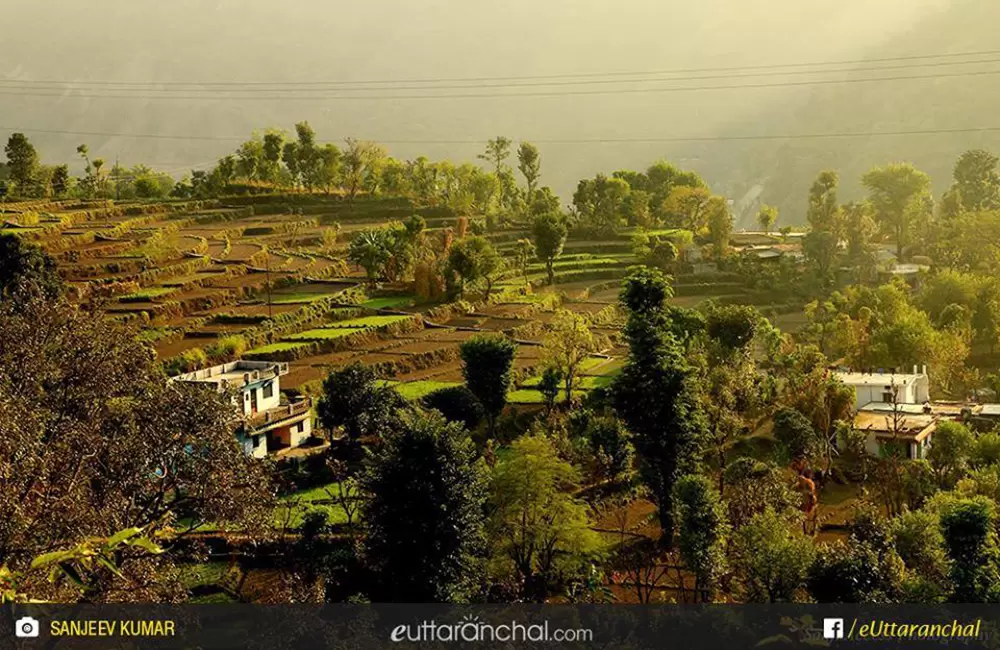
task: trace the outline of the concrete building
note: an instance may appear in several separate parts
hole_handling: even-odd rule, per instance
[[[924,459],[932,443],[933,434],[940,419],[951,419],[942,414],[933,412],[932,407],[918,404],[890,404],[873,402],[862,407],[855,416],[854,429],[867,432],[866,449],[869,454],[878,457],[885,457],[898,452],[899,457],[911,459]]]
[[[835,377],[845,384],[854,388],[856,393],[855,412],[870,403],[891,403],[894,398],[900,404],[923,404],[929,400],[929,380],[925,366],[919,369],[914,365],[913,372],[908,374],[888,372],[845,372],[837,371],[833,373]]]
[[[246,453],[261,459],[269,454],[281,454],[300,447],[312,437],[312,400],[308,398],[283,403],[280,387],[280,377],[289,373],[288,363],[241,360],[204,369],[177,376],[172,380],[214,386],[219,392],[232,391],[238,419],[235,435]]]

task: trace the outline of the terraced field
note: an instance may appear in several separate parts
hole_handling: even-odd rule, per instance
[[[291,370],[282,388],[315,394],[328,371],[355,361],[373,366],[405,396],[414,400],[436,389],[461,383],[460,344],[480,332],[504,332],[518,341],[514,403],[535,404],[542,400],[536,386],[543,362],[540,343],[557,306],[587,316],[610,343],[588,362],[578,388],[581,392],[605,387],[620,367],[624,351],[616,341],[618,284],[634,261],[627,232],[603,242],[570,241],[555,266],[556,284],[547,287],[544,265],[531,262],[524,277],[513,261],[490,302],[466,307],[420,303],[405,282],[387,286],[379,293],[365,296],[363,271],[345,262],[351,233],[422,211],[400,200],[359,201],[351,209],[341,199],[316,200],[292,211],[289,197],[236,197],[228,201],[115,204],[102,202],[22,203],[5,213],[0,230],[39,244],[53,256],[78,301],[101,300],[110,316],[136,323],[169,371],[176,372],[238,356],[289,361]],[[724,281],[679,291],[674,303],[691,306],[707,298],[733,292]],[[517,240],[530,235],[523,229],[511,228],[486,235],[507,255]],[[425,211],[428,233],[455,226],[455,218]]]

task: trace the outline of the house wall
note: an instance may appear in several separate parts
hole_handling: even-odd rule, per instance
[[[908,443],[909,447],[909,451],[908,458],[915,459],[925,459],[930,448],[933,433],[928,435],[922,442],[912,441]],[[884,437],[880,438],[873,432],[868,432],[865,447],[869,455],[876,457],[882,457],[882,447],[880,440],[888,440]]]
[[[881,403],[885,402],[884,393],[889,389],[883,384],[854,385],[856,396],[855,411],[859,410],[864,406],[873,402]],[[897,384],[899,390],[897,399],[899,403],[916,404],[928,401],[929,397],[926,378],[924,378],[922,387],[920,382],[911,382],[906,385]]]
[[[242,407],[242,413],[249,416],[252,412],[252,407],[253,403],[252,394],[256,394],[257,400],[257,412],[263,412],[280,406],[280,388],[279,381],[276,377],[275,379],[245,386],[241,391]],[[265,393],[270,395],[265,397]]]
[[[308,417],[300,422],[292,424],[288,426],[280,428],[272,432],[272,435],[278,439],[282,445],[294,448],[302,445],[312,434],[312,426],[311,417]]]

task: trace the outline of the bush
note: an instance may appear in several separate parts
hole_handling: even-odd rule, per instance
[[[243,337],[236,335],[225,337],[221,339],[207,350],[208,356],[214,359],[220,359],[233,360],[238,358],[245,354],[249,347],[246,340]]]
[[[456,386],[436,390],[425,396],[421,401],[425,407],[437,410],[450,422],[457,422],[463,424],[470,431],[474,431],[483,419],[484,413],[482,405],[472,392],[464,386]]]

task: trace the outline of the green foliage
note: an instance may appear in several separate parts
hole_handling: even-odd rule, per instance
[[[456,422],[462,424],[468,431],[475,431],[484,416],[483,408],[476,396],[466,386],[455,386],[436,390],[423,397],[421,401],[426,408],[438,410],[449,422]]]
[[[932,203],[930,195],[931,180],[927,174],[918,170],[908,163],[893,163],[881,168],[876,167],[862,177],[862,183],[869,192],[869,199],[874,207],[876,218],[885,232],[889,233],[896,244],[898,257],[902,259],[904,250],[911,242],[918,229],[929,216]]]
[[[791,602],[799,599],[815,554],[812,541],[799,530],[791,528],[787,520],[768,507],[762,512],[752,517],[734,536],[734,564],[742,583],[745,599],[749,602]]]
[[[798,506],[801,499],[792,489],[790,483],[781,468],[774,464],[760,461],[750,457],[741,457],[729,463],[724,472],[724,482],[727,487],[725,495],[730,524],[736,529],[743,527],[754,517],[771,508],[778,516],[783,516],[793,511]]]
[[[18,193],[22,196],[33,196],[36,188],[34,186],[35,177],[39,164],[38,155],[34,147],[26,136],[22,133],[13,133],[8,140],[4,150],[7,158],[7,167],[9,179],[14,183]]]
[[[463,363],[463,374],[467,387],[483,406],[491,435],[495,430],[495,424],[507,401],[507,395],[512,382],[511,372],[517,348],[513,341],[502,335],[478,335],[462,343],[460,350]]]
[[[350,440],[357,441],[363,438],[381,438],[398,428],[400,413],[405,407],[405,402],[397,392],[380,381],[374,369],[356,362],[345,367],[332,371],[323,382],[323,395],[316,410],[323,426],[332,431],[341,427]]]
[[[476,457],[475,449],[465,430],[459,424],[449,424],[438,414],[417,414],[404,419],[400,430],[390,433],[372,456],[361,481],[363,491],[369,495],[364,511],[365,549],[379,579],[383,600],[391,602],[469,602],[480,587],[486,543],[484,514],[488,491],[488,474],[484,463]]]
[[[514,441],[509,452],[502,457],[494,472],[491,504],[492,510],[489,532],[496,545],[495,563],[503,567],[510,566],[518,577],[522,598],[532,602],[543,602],[551,588],[560,576],[577,565],[580,558],[585,558],[597,551],[598,539],[588,527],[587,506],[572,496],[579,479],[577,469],[559,457],[548,438],[537,436],[524,436]]]
[[[948,555],[951,561],[951,578],[954,588],[950,601],[962,603],[1000,602],[1000,573],[997,568],[1000,558],[995,531],[996,513],[996,503],[981,497],[970,499],[961,499],[954,502],[941,513],[941,529]]]
[[[459,277],[459,299],[463,298],[466,286],[483,280],[486,285],[485,299],[488,300],[491,289],[504,265],[503,259],[497,252],[491,243],[485,237],[474,236],[455,241],[450,250],[448,256],[448,269]]]
[[[713,591],[719,578],[726,569],[725,545],[729,530],[725,509],[718,493],[710,480],[706,476],[690,474],[680,478],[674,487],[673,501],[676,512],[678,547],[684,563],[696,576],[696,589],[706,590],[706,602],[711,602]]]
[[[955,484],[964,472],[975,445],[975,439],[971,431],[961,423],[948,421],[939,423],[934,432],[931,448],[927,453],[927,458],[936,472],[940,483],[944,487],[949,487]]]
[[[774,418],[774,435],[791,460],[804,460],[813,457],[817,450],[817,434],[811,422],[801,413],[794,409],[785,408],[779,411]]]
[[[568,232],[564,218],[556,213],[547,213],[535,217],[532,223],[532,234],[536,254],[541,262],[545,263],[548,276],[548,282],[550,286],[554,281],[554,270],[553,265],[555,261],[562,253]]]
[[[62,292],[63,284],[57,272],[55,262],[42,250],[23,241],[19,237],[11,235],[0,235],[0,296],[10,296],[14,292],[38,292],[47,297],[54,298]]]
[[[950,570],[950,564],[946,553],[938,515],[927,511],[917,510],[903,513],[891,521],[891,530],[894,543],[898,553],[909,571],[915,572],[928,581],[946,586]],[[947,593],[948,589],[944,587],[943,592]]]

